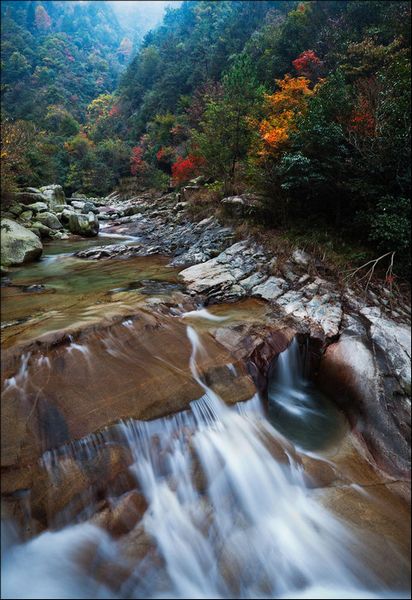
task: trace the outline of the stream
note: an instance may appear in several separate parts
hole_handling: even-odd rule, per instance
[[[19,367],[5,376],[2,401],[17,398],[29,416],[41,403],[43,421],[52,431],[38,443],[39,463],[53,490],[66,481],[80,481],[79,465],[88,473],[101,460],[107,472],[113,467],[106,457],[117,452],[128,456],[126,484],[117,479],[103,490],[98,481],[82,488],[48,518],[49,528],[27,537],[24,528],[11,519],[4,520],[2,531],[2,598],[408,598],[405,559],[388,536],[383,544],[371,526],[370,537],[322,502],[319,491],[308,485],[306,465],[330,463],[328,451],[341,445],[349,433],[346,420],[330,400],[318,390],[305,371],[304,355],[295,338],[270,366],[266,399],[257,393],[250,395],[240,366],[208,334],[216,328],[264,317],[267,309],[263,302],[188,308],[179,295],[183,290],[176,269],[169,266],[167,258],[158,256],[92,261],[77,259],[72,253],[89,245],[118,242],[118,238],[100,235],[98,240],[55,242],[46,247],[42,261],[12,270],[10,284],[2,289],[3,347],[11,351],[67,329],[72,336],[61,346],[51,346],[47,356],[36,344],[15,359]],[[163,388],[170,388],[171,407],[177,393],[191,400],[157,418],[134,418],[121,394],[131,395],[143,385],[148,411]],[[345,483],[366,520],[373,521],[375,504],[355,481]],[[31,497],[24,488],[18,499],[27,529],[41,516],[32,513]],[[66,404],[90,403],[90,409],[61,424]],[[99,323],[110,315],[117,319],[112,329],[102,330]],[[167,311],[154,317],[149,306],[169,307]],[[50,398],[55,398],[59,413],[50,412]],[[101,423],[103,427],[88,434],[92,423]],[[110,409],[120,418],[111,419]]]

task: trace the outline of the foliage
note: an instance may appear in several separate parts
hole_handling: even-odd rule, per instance
[[[172,177],[175,184],[179,185],[187,181],[195,176],[199,174],[199,169],[204,163],[204,158],[190,154],[185,158],[179,158],[172,166]]]
[[[26,157],[26,154],[35,134],[35,130],[34,126],[26,121],[20,120],[15,121],[7,120],[2,123],[1,132],[1,163],[2,167],[1,180],[1,191],[2,193],[14,190],[21,177],[28,173],[29,169],[29,164]]]

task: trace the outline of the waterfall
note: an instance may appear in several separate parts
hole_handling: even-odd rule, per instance
[[[288,348],[278,356],[269,373],[268,394],[269,419],[274,426],[291,440],[300,450],[317,450],[327,446],[338,440],[345,431],[346,423],[342,413],[337,410],[336,406],[323,395],[305,375],[305,363],[301,356],[298,341],[294,338]]]
[[[266,419],[258,395],[232,408],[227,407],[215,392],[206,385],[197,366],[197,357],[206,351],[197,331],[189,325],[186,331],[192,345],[190,364],[192,375],[204,391],[202,398],[192,402],[189,410],[164,418],[146,422],[130,420],[115,425],[115,435],[127,445],[133,457],[132,472],[149,506],[137,526],[146,534],[154,551],[131,563],[124,557],[122,542],[89,522],[67,525],[56,531],[48,531],[25,543],[16,543],[14,530],[5,531],[2,586],[2,598],[391,598],[361,563],[362,547],[346,525],[311,498],[303,482],[301,467],[290,457],[282,436]],[[43,463],[55,477],[62,457],[69,455],[78,460],[98,451],[99,445],[107,443],[110,437],[105,432],[45,453]],[[275,392],[296,390],[303,395],[297,346],[294,341],[291,348],[279,356],[277,370],[278,386]],[[103,569],[124,569],[128,573],[115,585],[102,576]],[[83,569],[82,554],[93,549],[95,558]],[[285,460],[281,462],[273,458],[271,445],[284,452]]]

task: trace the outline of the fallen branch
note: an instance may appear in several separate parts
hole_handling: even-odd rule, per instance
[[[390,290],[392,294],[392,288],[393,276],[392,272],[395,252],[389,252],[373,260],[371,260],[357,268],[352,270],[348,274],[344,279],[347,280],[354,277],[357,273],[366,267],[372,265],[363,276],[359,278],[357,282],[359,283],[365,279],[367,279],[365,290],[365,295],[367,291],[377,265],[381,260],[390,255],[391,257],[390,264],[386,272],[385,280],[390,282]]]

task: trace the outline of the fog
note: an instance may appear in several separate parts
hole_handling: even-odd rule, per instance
[[[136,34],[144,35],[146,32],[155,27],[160,23],[164,15],[167,6],[177,7],[183,2],[175,0],[159,0],[153,1],[147,0],[109,0],[111,5],[115,12],[119,22],[125,30],[133,31]]]

